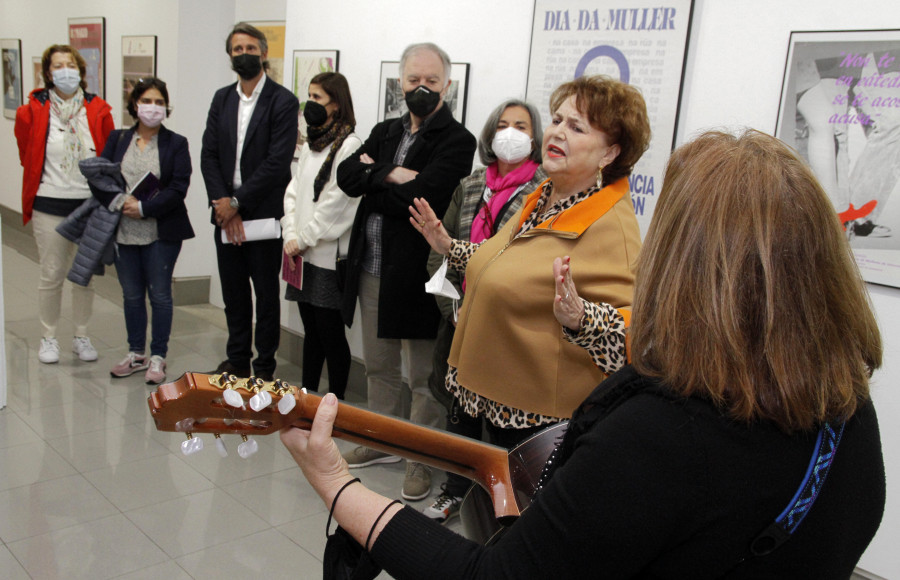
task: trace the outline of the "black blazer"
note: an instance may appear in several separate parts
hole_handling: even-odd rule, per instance
[[[337,181],[342,190],[351,197],[364,196],[354,220],[348,257],[350,261],[343,299],[342,317],[348,326],[352,323],[358,290],[358,281],[366,246],[365,226],[369,213],[383,214],[382,251],[382,269],[378,313],[378,336],[382,338],[435,338],[440,316],[434,297],[424,291],[424,286],[430,277],[426,265],[431,247],[409,222],[409,211],[413,198],[421,197],[427,200],[438,216],[442,216],[448,207],[454,190],[462,178],[470,173],[476,146],[475,137],[453,118],[446,103],[421,131],[406,156],[403,167],[420,172],[415,179],[402,185],[387,184],[383,181],[394,168],[393,158],[402,138],[403,128],[401,118],[376,124],[363,146],[338,166]],[[364,164],[359,159],[364,152],[375,160],[375,164]]]
[[[140,204],[145,217],[157,219],[158,239],[172,241],[177,241],[193,238],[195,234],[192,228],[184,201],[189,186],[192,168],[187,138],[161,126],[157,138],[160,162],[160,191],[151,199]],[[129,129],[113,131],[107,140],[101,156],[113,162],[121,162],[132,140],[137,125]],[[107,208],[114,198],[115,194],[105,194],[98,191],[94,194]]]
[[[213,97],[202,142],[201,169],[210,202],[219,198],[235,196],[239,203],[239,212],[243,220],[283,217],[283,198],[285,190],[291,179],[291,164],[297,140],[299,101],[289,90],[279,85],[270,78],[266,78],[248,126],[244,141],[240,167],[242,186],[237,192],[232,188],[236,157],[238,105],[240,100],[235,83],[218,90]],[[213,211],[210,222],[215,223]]]

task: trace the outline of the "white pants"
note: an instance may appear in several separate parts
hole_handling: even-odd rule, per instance
[[[446,409],[436,400],[431,392],[428,382],[432,369],[432,361],[435,339],[386,339],[377,337],[378,303],[380,279],[363,271],[360,276],[359,297],[362,326],[362,337],[366,368],[369,410],[408,419],[414,423],[432,427],[443,428],[446,418]],[[409,417],[403,417],[401,393],[402,384],[401,351],[408,363],[408,380],[411,397]]]
[[[54,230],[65,218],[35,211],[32,218],[33,229],[40,259],[40,276],[38,288],[39,300],[39,315],[43,330],[43,338],[55,338],[60,317],[63,284],[70,269],[78,246],[64,238]],[[87,288],[72,283],[72,316],[75,327],[75,336],[87,336],[87,325],[92,313],[94,293],[92,282]]]

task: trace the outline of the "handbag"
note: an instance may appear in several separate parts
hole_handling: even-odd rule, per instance
[[[371,580],[378,576],[382,568],[376,564],[367,551],[342,528],[338,526],[333,534],[329,535],[326,544],[323,560],[323,579],[328,580]]]

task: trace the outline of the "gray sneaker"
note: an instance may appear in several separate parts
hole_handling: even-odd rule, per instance
[[[362,446],[358,446],[352,450],[342,454],[343,458],[347,461],[349,468],[362,468],[377,464],[382,464],[395,463],[401,461],[400,457],[381,452]]]
[[[426,498],[431,493],[431,471],[429,467],[417,462],[407,461],[407,468],[401,495],[405,500],[416,501]]]
[[[463,498],[449,494],[445,488],[431,505],[423,511],[424,515],[439,522],[445,522],[459,515],[459,511]]]

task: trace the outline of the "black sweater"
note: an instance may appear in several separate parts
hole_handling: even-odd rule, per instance
[[[395,578],[484,578],[818,578],[848,578],[881,522],[885,499],[884,468],[876,414],[869,401],[848,422],[828,478],[811,511],[790,540],[772,554],[740,563],[751,541],[786,507],[803,479],[812,454],[817,433],[786,435],[770,423],[740,424],[728,419],[706,400],[672,398],[627,367],[609,379],[638,385],[633,394],[576,440],[573,453],[502,539],[488,549],[458,536],[408,507],[393,518],[373,546],[373,557]]]

